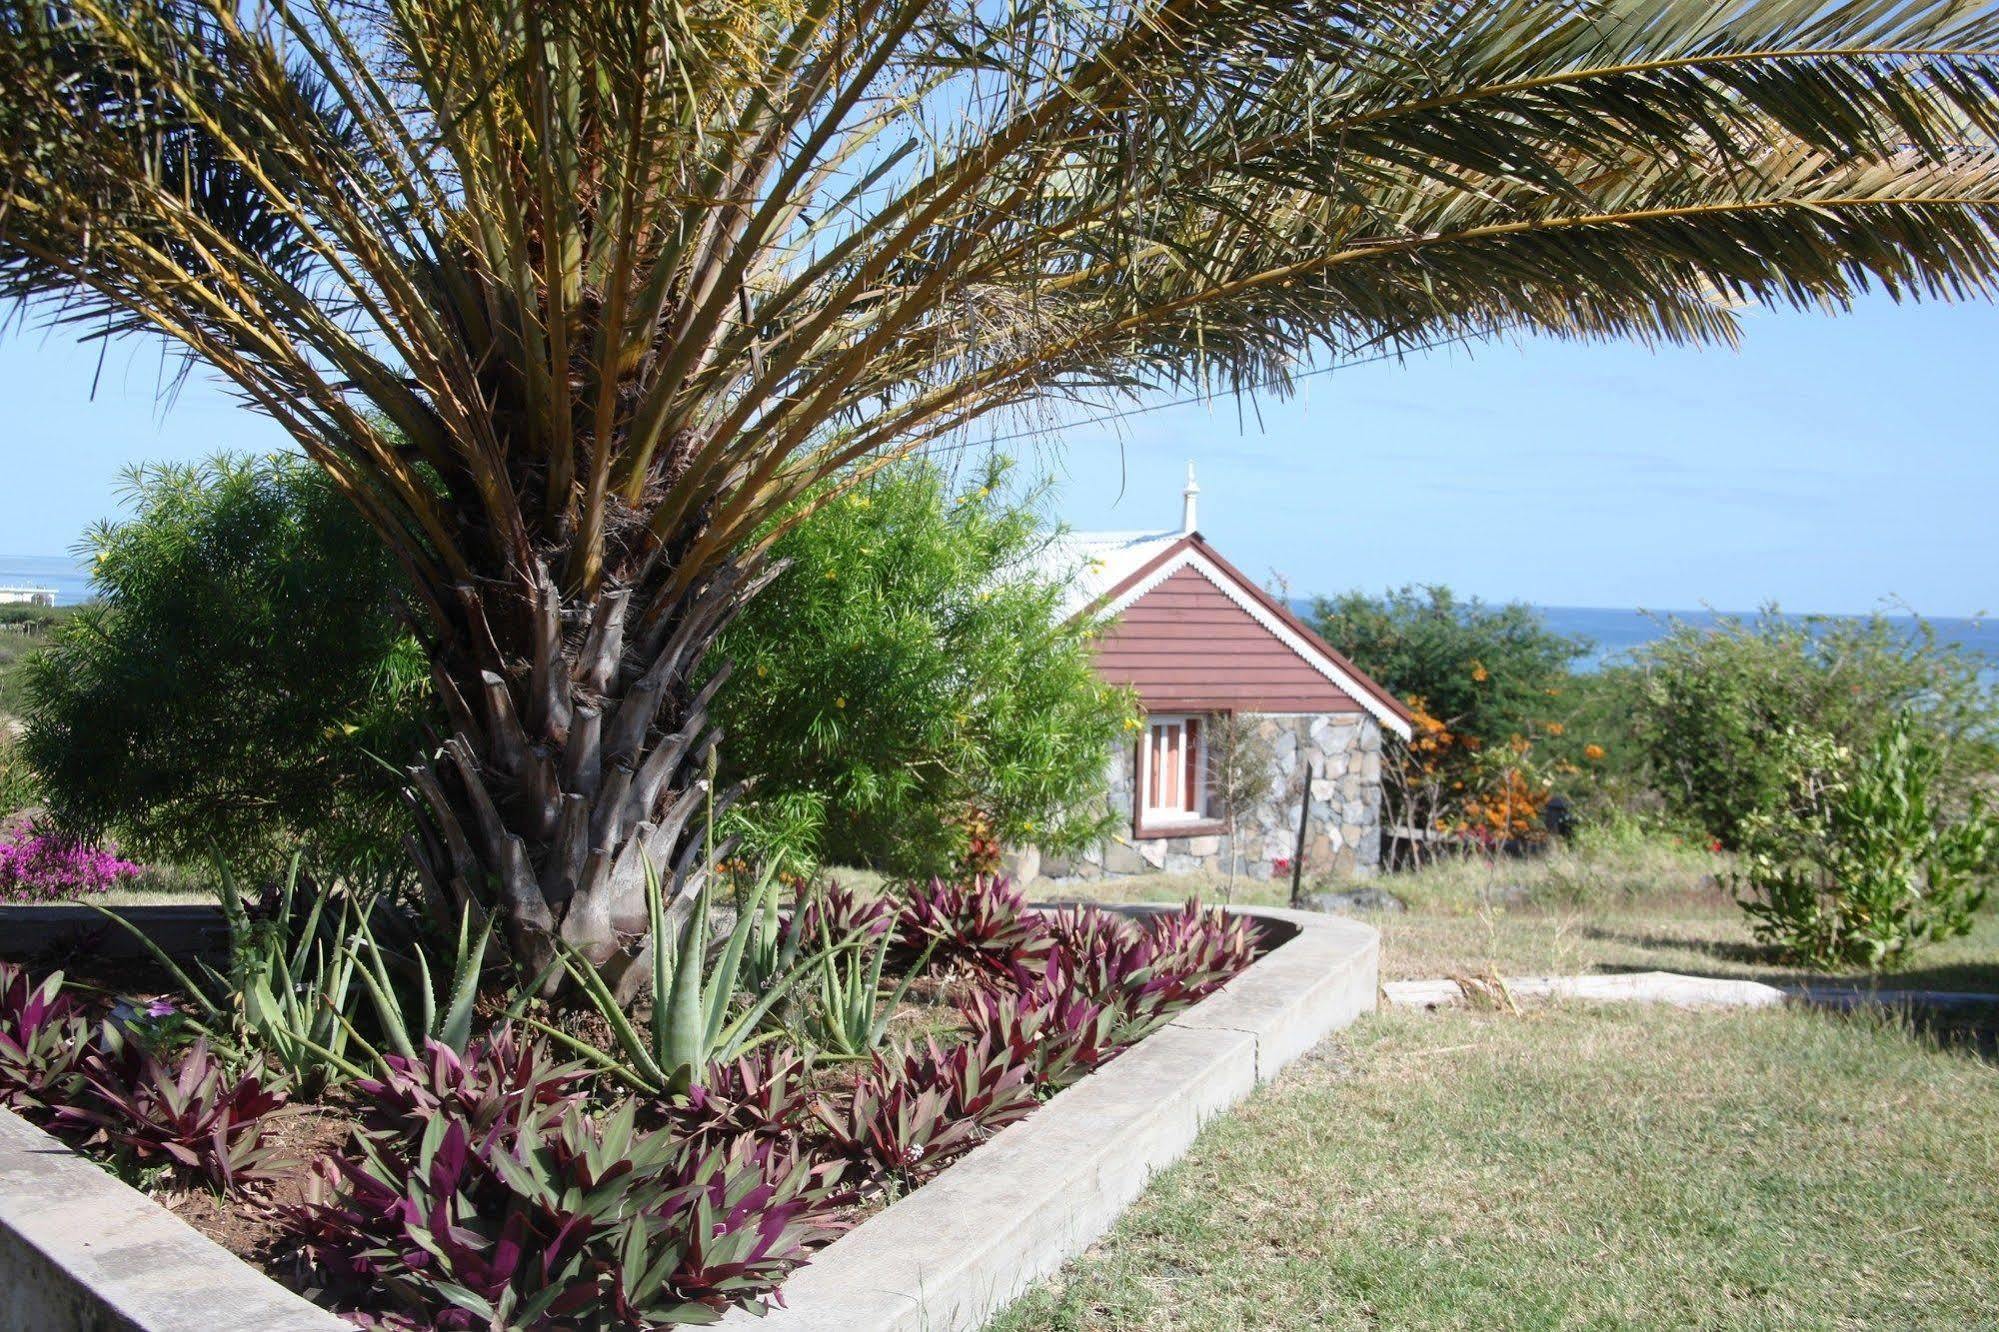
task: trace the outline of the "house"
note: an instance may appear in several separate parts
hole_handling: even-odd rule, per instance
[[[0,586],[0,605],[21,604],[51,607],[55,605],[55,591],[49,588],[29,586]]]
[[[1041,560],[1044,573],[1069,579],[1063,613],[1106,621],[1097,645],[1098,669],[1107,680],[1134,687],[1145,714],[1129,748],[1114,755],[1109,774],[1110,798],[1124,825],[1113,840],[1077,855],[1019,866],[1053,876],[1093,877],[1154,871],[1237,870],[1257,879],[1284,873],[1298,849],[1301,800],[1305,800],[1305,867],[1312,872],[1370,873],[1380,863],[1381,748],[1384,731],[1408,738],[1412,718],[1406,708],[1213,548],[1196,529],[1197,488],[1190,463],[1179,530],[1143,533],[1071,533],[1052,544]],[[1233,845],[1225,806],[1211,789],[1218,747],[1231,743],[1268,770],[1263,797],[1236,811]]]

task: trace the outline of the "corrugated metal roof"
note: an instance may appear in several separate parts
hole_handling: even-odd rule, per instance
[[[1076,614],[1137,571],[1185,535],[1177,530],[1161,532],[1065,532],[1048,543],[1036,556],[1031,570],[1037,579],[1067,584],[1059,612],[1064,619]]]

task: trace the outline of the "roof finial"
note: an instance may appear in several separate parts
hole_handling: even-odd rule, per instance
[[[1193,534],[1197,527],[1197,499],[1200,489],[1195,479],[1195,463],[1189,460],[1187,470],[1187,483],[1183,495],[1183,513],[1182,530],[1183,534]]]

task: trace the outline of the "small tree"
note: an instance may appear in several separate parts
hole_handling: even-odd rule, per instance
[[[59,823],[92,838],[115,826],[124,846],[152,859],[203,861],[216,855],[244,873],[267,867],[305,840],[341,861],[408,864],[402,841],[412,827],[399,800],[399,761],[419,744],[429,696],[428,671],[396,615],[399,576],[393,561],[315,467],[295,457],[269,456],[133,469],[126,477],[130,519],[97,525],[87,539],[99,599],[77,610],[28,664],[29,717],[23,745]]]
[[[1314,604],[1318,631],[1379,683],[1399,696],[1421,698],[1426,711],[1476,747],[1488,747],[1542,731],[1550,715],[1550,692],[1566,682],[1570,663],[1590,649],[1589,641],[1549,631],[1539,612],[1520,602],[1494,607],[1476,598],[1459,599],[1447,586],[1407,586],[1375,596],[1355,591]]]
[[[1383,811],[1386,825],[1409,835],[1391,839],[1390,855],[1419,866],[1433,848],[1432,838],[1443,836],[1451,847],[1509,842],[1538,834],[1540,817],[1556,776],[1586,771],[1592,744],[1554,716],[1570,679],[1568,665],[1589,648],[1587,640],[1553,633],[1534,608],[1520,603],[1492,607],[1478,599],[1460,600],[1445,586],[1399,588],[1376,597],[1357,592],[1316,603],[1319,630],[1368,673],[1405,699],[1415,717],[1409,741],[1386,738],[1383,759]]]
[[[1270,799],[1274,789],[1275,744],[1255,717],[1229,712],[1215,715],[1209,723],[1210,762],[1207,787],[1211,801],[1222,810],[1230,846],[1227,898],[1232,899],[1242,855],[1240,844],[1241,817]],[[1305,783],[1302,799],[1310,800],[1310,771],[1301,769]]]
[[[1778,810],[1753,812],[1742,823],[1743,862],[1731,883],[1759,938],[1812,967],[1859,965],[1872,969],[1895,965],[1922,944],[1963,935],[1987,896],[1983,880],[1995,869],[1999,823],[1976,797],[1963,812],[1953,813],[1939,801],[1938,783],[1945,769],[1942,750],[1915,719],[1901,714],[1888,723],[1870,748],[1858,755],[1828,736],[1790,729],[1768,739],[1772,762],[1785,772],[1785,799]]]

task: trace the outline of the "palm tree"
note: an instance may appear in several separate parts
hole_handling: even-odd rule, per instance
[[[1902,296],[1985,295],[1999,267],[1991,223],[1999,206],[1999,23],[1987,5],[1930,0],[725,0],[0,0],[0,291],[31,313],[95,337],[160,334],[286,428],[401,561],[449,730],[408,776],[423,811],[414,849],[436,899],[496,905],[530,958],[557,936],[606,961],[643,925],[643,862],[664,866],[681,904],[704,872],[695,828],[710,749],[708,647],[771,574],[770,541],[842,484],[996,413],[1159,388],[1215,393],[1277,383],[1298,366],[1510,331],[1726,343],[1743,304],[1840,307],[1871,286]]]

